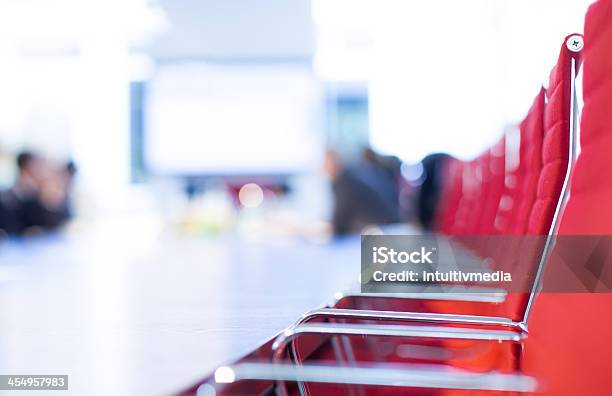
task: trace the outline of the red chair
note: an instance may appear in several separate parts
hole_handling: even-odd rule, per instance
[[[487,182],[489,178],[489,165],[490,155],[488,150],[471,162],[470,172],[466,174],[467,181],[463,180],[467,188],[464,191],[466,203],[462,209],[464,210],[464,227],[460,230],[459,235],[477,235],[480,227],[482,218],[482,206],[488,194],[488,186]]]
[[[517,193],[519,189],[519,173],[521,160],[520,139],[520,128],[516,127],[506,129],[504,136],[504,165],[501,177],[501,186],[500,193],[492,224],[492,233],[500,235],[508,235],[509,228],[512,223],[512,216],[515,211],[516,202],[518,198]]]
[[[543,130],[545,92],[543,88],[535,98],[527,117],[520,123],[520,162],[517,174],[517,189],[515,194],[513,194],[513,210],[510,217],[509,223],[506,229],[508,235],[524,235],[527,231],[529,218],[536,196],[539,177],[541,169]]]
[[[482,160],[482,194],[477,212],[481,215],[478,216],[478,224],[474,231],[474,235],[490,235],[495,233],[494,223],[501,196],[503,192],[505,169],[505,137],[502,137],[497,143],[490,148]]]
[[[458,210],[462,194],[463,162],[454,158],[448,160],[445,165],[444,176],[445,183],[442,187],[442,192],[436,221],[437,225],[436,229],[445,234],[452,234],[455,226],[457,211]]]
[[[568,44],[574,35],[566,37],[566,45],[563,46],[556,65],[551,72],[548,87],[545,93],[547,99],[543,110],[542,162],[538,179],[535,199],[530,211],[525,235],[537,236],[546,235],[555,235],[558,231],[558,217],[561,213],[564,203],[559,200],[559,191],[565,192],[572,168],[570,162],[575,158],[569,158],[572,148],[568,131],[572,122],[574,97],[573,83],[581,63],[580,51],[574,52],[568,48]],[[535,298],[535,293],[510,293],[507,299],[508,316],[512,316],[519,312],[524,312],[523,321],[527,320],[531,306]],[[524,251],[515,264],[523,266],[527,272],[534,269],[531,265],[541,255],[533,249],[523,249]],[[534,283],[538,284],[544,262],[542,262],[533,275]],[[531,190],[534,186],[528,183],[526,187]]]
[[[610,395],[609,372],[609,358],[612,354],[612,344],[608,341],[612,330],[610,311],[612,304],[612,295],[608,293],[563,293],[543,292],[535,302],[530,326],[532,333],[525,348],[525,370],[537,376],[545,386],[543,390],[545,395],[565,396],[584,394],[597,396]],[[612,235],[612,183],[609,177],[612,172],[612,110],[612,0],[600,0],[590,7],[586,17],[585,32],[583,93],[584,105],[581,114],[580,143],[581,149],[570,186],[570,195],[560,223],[559,235]],[[576,251],[571,260],[572,265],[579,268],[585,265],[586,255],[581,251]]]

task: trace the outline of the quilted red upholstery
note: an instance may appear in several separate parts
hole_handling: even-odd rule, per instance
[[[473,211],[478,205],[480,201],[481,191],[481,174],[479,158],[463,164],[462,168],[461,196],[457,210],[452,234],[457,235],[467,235],[472,233],[477,220],[476,215]]]
[[[542,88],[536,97],[528,114],[520,125],[521,140],[520,155],[520,160],[518,178],[519,192],[518,190],[515,206],[515,211],[512,217],[513,222],[513,226],[509,226],[513,234],[521,235],[527,233],[529,218],[536,196],[539,177],[542,165],[542,151],[544,108],[545,92]]]
[[[490,235],[496,233],[495,224],[495,220],[501,197],[504,191],[505,171],[505,139],[503,136],[490,150],[487,156],[488,160],[484,165],[488,170],[484,172],[483,187],[483,200],[481,208],[481,214],[477,231],[476,233],[480,235]]]
[[[460,203],[462,192],[463,162],[457,159],[452,158],[446,162],[444,172],[444,178],[445,182],[442,189],[442,197],[439,211],[437,215],[437,229],[444,234],[452,234],[455,224],[455,218]]]
[[[612,234],[612,183],[610,178],[612,173],[612,1],[599,1],[592,6],[588,12],[585,27],[584,69],[583,86],[584,107],[582,111],[580,138],[581,152],[577,160],[574,174],[570,188],[571,200],[564,212],[560,230],[561,234]]]
[[[474,164],[474,172],[471,177],[474,177],[474,194],[469,202],[467,209],[468,214],[466,227],[464,230],[464,234],[469,235],[474,235],[478,234],[481,225],[483,221],[483,213],[482,208],[487,199],[489,192],[490,169],[489,166],[491,156],[489,150],[487,150],[477,158]]]
[[[536,97],[528,114],[520,125],[519,167],[511,173],[506,173],[505,164],[505,139],[500,140],[491,150],[471,161],[465,162],[455,159],[451,160],[447,168],[440,209],[438,216],[438,230],[447,235],[500,234],[526,234],[530,214],[536,197],[539,177],[541,169],[544,107],[544,89]],[[510,204],[509,208],[500,208],[502,195],[506,197],[505,202]],[[555,139],[549,138],[554,142],[560,145]],[[484,204],[486,210],[482,210]]]
[[[541,235],[548,234],[552,219],[559,199],[559,195],[566,175],[569,153],[569,137],[571,98],[571,64],[574,54],[563,45],[557,64],[553,69],[550,75],[549,86],[546,92],[547,102],[544,109],[544,138],[542,146],[542,168],[538,183],[536,200],[531,211],[527,230],[527,234]],[[575,56],[578,67],[580,60],[579,56]]]
[[[502,186],[500,195],[493,221],[493,233],[505,235],[509,233],[509,228],[513,223],[512,217],[516,210],[516,203],[519,198],[518,195],[519,188],[518,184],[520,167],[520,140],[515,140],[521,136],[518,129],[506,132],[504,147],[505,151],[504,159],[505,161],[502,172]]]

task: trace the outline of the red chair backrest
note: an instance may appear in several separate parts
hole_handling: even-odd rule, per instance
[[[445,234],[452,234],[454,229],[457,211],[459,206],[462,194],[463,161],[453,158],[449,158],[444,165],[442,193],[440,199],[439,208],[436,217],[436,222],[438,231]]]
[[[464,162],[460,168],[460,174],[457,176],[461,179],[458,184],[460,187],[460,192],[455,214],[448,214],[453,218],[452,223],[453,223],[450,235],[461,235],[469,232],[470,222],[472,220],[470,211],[473,202],[477,200],[478,198],[480,187],[476,175],[476,159],[468,162]]]
[[[571,87],[572,83],[571,68],[572,59],[576,59],[576,69],[580,63],[580,56],[570,51],[564,43],[556,65],[550,75],[549,87],[546,91],[547,102],[544,109],[544,134],[542,146],[542,167],[538,182],[536,199],[530,214],[527,233],[531,235],[544,235],[549,232],[566,175],[569,157],[569,137],[571,106]]]
[[[545,92],[542,88],[536,97],[526,117],[520,124],[520,160],[517,178],[518,189],[516,193],[516,198],[513,204],[513,212],[511,216],[510,224],[507,229],[509,234],[523,235],[527,232],[530,215],[536,196],[539,177],[542,166],[542,147]]]
[[[521,155],[526,150],[522,150],[521,142],[526,143],[521,137],[521,129],[518,125],[517,127],[507,128],[504,138],[505,139],[504,148],[505,149],[502,188],[493,223],[493,229],[495,234],[504,235],[509,235],[513,234],[514,219],[521,196],[519,194],[522,187],[521,165],[525,160]]]
[[[553,223],[557,207],[563,200],[563,187],[568,174],[570,143],[571,124],[570,120],[572,104],[572,71],[571,67],[574,59],[578,68],[581,54],[569,51],[564,40],[557,63],[550,74],[549,86],[546,92],[546,102],[543,107],[543,135],[541,156],[542,163],[537,185],[537,191],[533,205],[530,212],[527,230],[520,235],[548,235],[556,227]],[[529,275],[526,279],[531,279],[530,284],[536,281],[535,276],[543,254],[542,249],[516,248],[520,254],[514,265],[523,267],[525,272]],[[522,320],[530,298],[530,292],[508,294],[507,303],[509,308],[508,315],[518,320]],[[524,240],[525,247],[531,245],[531,240]]]
[[[505,177],[506,147],[505,135],[490,149],[488,156],[487,170],[484,174],[483,187],[483,204],[481,208],[480,224],[476,234],[480,235],[487,235],[496,234],[495,222],[500,200],[504,192]]]

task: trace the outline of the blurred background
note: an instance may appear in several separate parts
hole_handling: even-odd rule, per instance
[[[414,195],[424,176],[422,157],[440,151],[468,160],[496,141],[507,126],[521,120],[555,60],[564,35],[580,31],[589,0],[515,0],[417,1],[395,0],[121,0],[0,0],[0,171],[2,235],[35,235],[46,231],[123,233],[131,238],[168,232],[195,235],[235,234],[249,239],[284,234],[322,241],[335,234],[357,233],[370,223],[415,222]]]
[[[94,395],[174,394],[226,362],[250,352],[359,277],[359,238],[343,236],[380,232],[379,225],[417,231],[432,221],[440,162],[448,154],[467,161],[491,146],[522,119],[555,62],[565,35],[581,31],[589,0],[9,0],[0,0],[0,357],[0,373],[69,374],[72,393]]]

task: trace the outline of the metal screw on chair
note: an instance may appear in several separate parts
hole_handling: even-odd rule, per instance
[[[578,35],[572,35],[567,39],[566,44],[568,49],[573,52],[578,52],[582,49],[584,45],[584,41],[582,36]]]

